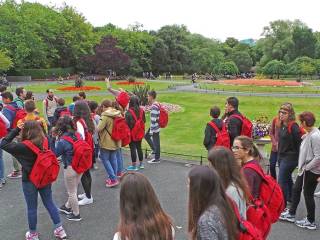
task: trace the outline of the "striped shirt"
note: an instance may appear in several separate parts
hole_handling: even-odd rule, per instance
[[[151,107],[150,116],[150,133],[155,133],[160,132],[159,122],[160,110],[159,104],[156,102],[154,102]]]

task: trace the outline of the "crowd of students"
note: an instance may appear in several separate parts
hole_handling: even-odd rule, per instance
[[[176,239],[173,219],[162,209],[156,194],[149,181],[142,173],[136,172],[144,169],[144,160],[141,144],[144,137],[152,150],[152,154],[149,163],[160,163],[160,125],[161,105],[156,99],[157,95],[155,91],[148,92],[148,101],[151,106],[150,119],[150,128],[145,132],[146,115],[137,96],[111,88],[109,79],[106,79],[107,90],[115,96],[114,102],[107,99],[99,103],[87,100],[84,92],[77,94],[69,106],[65,106],[65,100],[55,96],[53,90],[47,90],[47,96],[43,101],[43,117],[40,117],[32,93],[27,97],[27,91],[23,88],[16,88],[17,99],[13,99],[13,94],[1,86],[0,137],[0,189],[5,186],[3,150],[11,154],[13,161],[13,170],[7,178],[22,178],[22,188],[25,198],[29,228],[26,234],[26,240],[39,240],[37,229],[37,199],[39,193],[54,225],[54,236],[60,239],[67,239],[67,234],[62,225],[59,213],[66,214],[66,218],[71,221],[82,221],[79,206],[93,204],[94,200],[91,189],[92,183],[91,170],[97,168],[96,160],[100,158],[106,172],[105,187],[115,187],[121,183],[120,194],[120,221],[113,240],[139,240],[143,239],[166,240]],[[260,165],[262,158],[250,135],[251,128],[250,121],[238,111],[239,103],[237,98],[231,97],[226,100],[225,112],[220,120],[220,108],[215,106],[210,109],[212,120],[206,126],[203,144],[208,151],[208,166],[197,166],[191,169],[187,177],[189,195],[188,216],[188,233],[190,239],[210,240],[215,239],[266,239],[272,224],[279,219],[294,223],[299,227],[312,230],[316,229],[314,192],[320,179],[320,131],[314,126],[316,119],[312,112],[304,112],[299,115],[300,126],[296,121],[295,113],[291,103],[282,104],[277,115],[272,122],[271,132],[272,148],[270,156],[270,169],[272,178],[265,174]],[[52,152],[60,160],[63,171],[65,185],[68,195],[64,204],[57,208],[52,195],[51,187],[54,180],[39,189],[34,182],[33,173],[41,152]],[[307,212],[307,218],[300,220],[295,219],[296,210],[303,190]],[[131,165],[124,169],[121,147],[129,144],[131,159]],[[298,177],[293,185],[292,174],[298,166]],[[78,195],[78,186],[81,182],[84,192]],[[279,166],[278,179],[276,168],[277,161]],[[122,136],[124,132],[129,132],[129,136]]]

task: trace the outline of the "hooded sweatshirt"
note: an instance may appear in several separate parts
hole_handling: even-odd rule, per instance
[[[113,126],[114,121],[113,121],[115,117],[121,117],[121,113],[120,111],[110,107],[105,111],[102,113],[99,124],[98,123],[97,129],[99,136],[99,142],[100,148],[102,148],[108,150],[116,150],[121,147],[121,141],[114,141],[111,137]]]

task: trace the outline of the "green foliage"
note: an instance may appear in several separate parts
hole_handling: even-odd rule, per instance
[[[138,97],[139,97],[140,101],[140,105],[145,106],[148,104],[148,93],[150,90],[150,85],[147,84],[142,86],[140,85],[135,85],[132,91],[132,93]]]
[[[231,56],[231,58],[233,61],[237,66],[240,72],[246,72],[250,71],[251,67],[253,66],[253,62],[251,57],[250,56],[248,52],[244,51],[235,51]]]
[[[129,76],[128,79],[129,84],[130,83],[134,83],[136,80],[136,78],[132,76]]]
[[[308,57],[298,57],[300,58],[296,58],[293,62],[289,64],[288,69],[288,73],[291,74],[298,75],[300,81],[302,76],[313,75],[315,72],[316,74],[316,66],[313,59],[312,59]]]
[[[1,51],[0,49],[0,71],[5,71],[9,69],[10,69],[10,66],[11,68],[13,64],[11,58],[6,55],[5,51]]]
[[[233,61],[228,61],[230,62],[225,62],[219,65],[218,68],[218,72],[222,74],[229,75],[234,75],[239,73],[239,70],[237,66]]]
[[[280,74],[284,74],[286,71],[286,65],[283,61],[273,60],[269,62],[262,68],[262,73],[267,75],[271,75],[271,78],[273,78],[273,75],[277,75],[278,80],[280,75]]]
[[[17,69],[14,73],[15,75],[22,76],[31,76],[31,77],[36,79],[45,78],[50,78],[54,76],[57,77],[61,76],[64,77],[68,75],[69,74],[73,74],[74,72],[74,68],[70,67],[71,68],[60,68],[42,69]]]

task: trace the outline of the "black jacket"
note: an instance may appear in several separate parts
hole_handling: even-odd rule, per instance
[[[241,113],[237,110],[235,110],[227,114],[227,121],[226,119],[227,128],[230,138],[230,144],[232,147],[235,138],[241,135],[242,123],[242,121],[241,120],[237,118],[232,116],[233,115],[241,115]]]
[[[135,125],[135,122],[134,118],[129,110],[127,112],[126,110],[125,118],[128,125],[130,129],[133,129]],[[140,112],[138,112],[134,111],[136,115],[137,119],[140,119]],[[143,114],[142,119],[144,123],[146,122],[145,113],[143,110]],[[131,108],[132,110],[134,109],[132,108]]]
[[[205,136],[203,141],[203,145],[205,146],[208,151],[215,145],[217,139],[216,136],[216,132],[214,128],[209,125],[209,123],[207,123],[205,130]],[[222,130],[223,122],[222,120],[218,119],[212,119],[211,123],[212,121],[217,126],[219,130]]]
[[[300,147],[302,141],[299,127],[297,123],[296,123],[292,125],[291,129],[291,133],[289,133],[288,128],[288,127],[282,124],[279,131],[278,154],[279,158],[279,159],[284,160],[282,159],[290,160],[298,162]]]
[[[20,129],[18,128],[14,128],[16,129],[11,130],[8,135],[4,138],[2,140],[0,146],[0,148],[14,156],[19,162],[22,166],[22,181],[27,182],[25,181],[29,181],[29,175],[36,160],[37,156],[36,154],[25,145],[21,143],[12,142],[15,137],[19,135]]]

